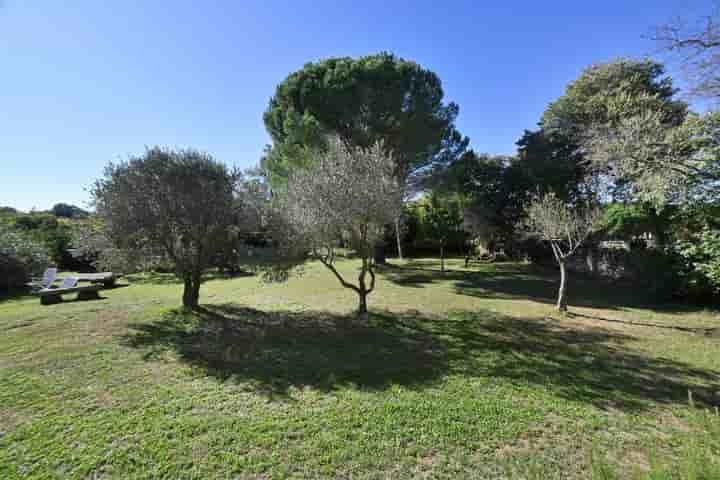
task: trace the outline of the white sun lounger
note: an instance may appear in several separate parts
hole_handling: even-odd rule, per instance
[[[39,296],[42,304],[48,305],[62,302],[62,294],[77,292],[77,299],[82,300],[95,299],[100,298],[98,292],[102,288],[102,284],[95,284],[78,286],[78,277],[67,277],[62,282],[60,286],[56,288],[44,288],[34,293]]]
[[[35,289],[45,289],[51,287],[55,281],[57,277],[57,268],[47,268],[44,273],[42,279],[35,279],[27,285]]]

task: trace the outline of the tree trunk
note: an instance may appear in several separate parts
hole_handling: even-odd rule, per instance
[[[403,260],[403,255],[401,238],[400,223],[400,218],[398,217],[395,221],[395,228],[397,247],[398,260]]]
[[[367,306],[367,297],[368,291],[365,280],[367,270],[369,269],[367,260],[363,257],[363,262],[360,274],[358,278],[358,292],[359,298],[358,317],[366,318],[368,313]]]
[[[443,272],[445,271],[444,252],[444,242],[441,242],[440,247],[440,252],[441,268],[441,272]]]
[[[566,286],[566,277],[567,279],[566,271],[566,267],[565,260],[561,260],[559,263],[561,276],[560,280],[560,284],[558,293],[557,306],[558,311],[563,312],[567,312]]]
[[[359,294],[359,298],[358,317],[366,317],[368,313],[367,304],[367,293],[362,291]]]
[[[196,275],[189,275],[184,277],[183,304],[184,307],[190,309],[197,309],[199,302],[200,277]]]

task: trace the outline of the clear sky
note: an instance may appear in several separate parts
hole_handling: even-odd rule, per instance
[[[219,160],[242,167],[255,165],[268,138],[261,117],[276,85],[304,63],[332,56],[359,56],[387,50],[433,70],[442,78],[447,99],[460,104],[459,127],[476,151],[511,154],[523,129],[533,129],[542,111],[586,65],[620,56],[640,56],[652,53],[656,45],[642,38],[651,27],[680,15],[692,17],[709,11],[710,0],[498,1],[411,1],[377,0],[349,1],[192,1],[0,0],[0,204],[23,209],[45,209],[60,201],[84,205],[88,198],[85,188],[100,175],[106,162],[142,152],[146,145],[191,146],[210,152]]]

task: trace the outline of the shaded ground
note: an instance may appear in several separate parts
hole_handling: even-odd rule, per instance
[[[209,305],[197,314],[169,312],[156,322],[130,325],[132,332],[123,338],[128,345],[142,349],[146,358],[156,357],[167,349],[177,352],[182,360],[203,368],[207,375],[238,382],[250,380],[263,392],[286,396],[290,387],[310,387],[326,391],[349,384],[361,389],[376,389],[396,385],[418,387],[448,375],[500,379],[538,384],[570,400],[630,411],[659,403],[683,402],[691,389],[696,401],[712,406],[720,402],[713,393],[720,390],[720,371],[697,368],[685,363],[662,358],[654,358],[624,345],[638,338],[593,326],[578,331],[551,320],[514,318],[487,311],[455,314],[447,318],[428,318],[415,314],[374,313],[368,323],[360,322],[353,317],[333,315],[326,312],[265,312],[235,304]]]
[[[354,385],[362,389],[376,389],[395,384],[410,386],[431,381],[447,372],[447,357],[440,342],[433,336],[421,331],[408,331],[375,322],[359,323],[354,318],[322,312],[266,312],[234,304],[208,305],[198,313],[169,312],[155,322],[130,325],[131,332],[122,339],[126,344],[143,350],[146,358],[156,357],[167,349],[172,349],[185,361],[203,367],[206,373],[223,381],[232,380],[238,382],[251,380],[260,386],[260,391],[286,395],[290,387],[311,387],[326,391],[341,386]]]

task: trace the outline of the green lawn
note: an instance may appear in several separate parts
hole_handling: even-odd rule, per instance
[[[571,316],[559,318],[553,308],[555,274],[516,264],[483,265],[464,270],[460,260],[449,261],[450,271],[440,274],[437,260],[415,260],[384,269],[370,298],[371,319],[365,324],[350,315],[358,300],[319,265],[310,265],[303,275],[283,284],[264,284],[256,277],[210,280],[201,290],[202,312],[185,315],[178,308],[182,286],[166,275],[134,277],[129,286],[102,291],[103,299],[43,307],[35,297],[0,299],[0,478],[469,478],[626,478],[650,472],[652,478],[720,478],[720,420],[714,407],[720,403],[720,327],[717,313],[685,306],[648,306],[633,285],[614,286],[576,278],[570,285]],[[355,261],[343,261],[340,270],[348,272],[357,267]]]

